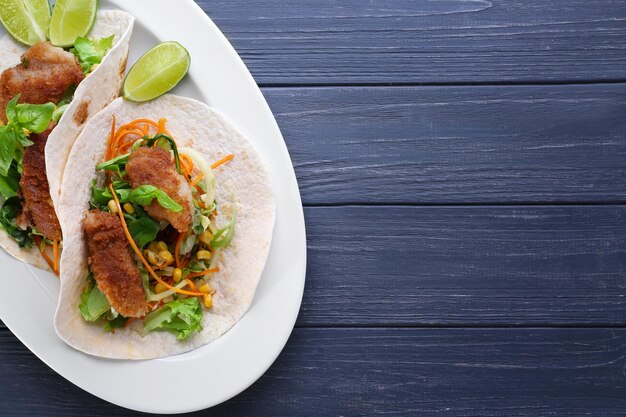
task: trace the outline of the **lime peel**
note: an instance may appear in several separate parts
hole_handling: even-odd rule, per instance
[[[27,45],[31,46],[37,43],[45,41],[50,22],[50,6],[47,0],[0,0],[0,20],[10,34],[18,41]]]
[[[72,45],[78,37],[83,37],[87,35],[91,29],[95,21],[98,5],[98,0],[57,0],[51,15],[49,37],[53,45],[63,47],[68,47]]]
[[[156,98],[171,90],[181,81],[188,71],[190,66],[190,56],[187,50],[177,42],[170,41],[162,43],[151,49],[135,63],[129,72],[124,82],[123,95],[126,100],[137,102],[145,102]]]

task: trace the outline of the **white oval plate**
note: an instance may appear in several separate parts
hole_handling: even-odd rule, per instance
[[[269,258],[250,310],[230,331],[209,345],[183,355],[149,361],[114,361],[88,356],[69,347],[57,337],[53,327],[53,319],[59,288],[57,277],[21,263],[0,250],[0,261],[3,271],[0,281],[0,293],[4,294],[0,307],[0,318],[17,337],[39,358],[63,377],[85,390],[109,402],[134,410],[156,413],[172,413],[189,412],[211,407],[227,400],[246,389],[268,369],[282,350],[294,326],[303,294],[306,264],[306,241],[303,212],[295,175],[286,146],[273,116],[257,85],[233,48],[215,25],[192,0],[103,0],[100,7],[125,10],[137,18],[132,39],[129,67],[146,51],[160,41],[176,40],[188,49],[193,60],[188,78],[173,92],[198,99],[214,107],[231,120],[257,148],[270,171],[277,201],[277,219]],[[176,377],[185,385],[185,396],[161,395],[155,388],[155,381],[170,381],[167,385],[176,384]]]

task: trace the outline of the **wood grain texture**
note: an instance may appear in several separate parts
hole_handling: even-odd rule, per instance
[[[305,209],[308,245],[308,264],[306,290],[298,323],[306,326],[331,325],[488,325],[623,325],[626,314],[626,206],[458,207],[384,207],[311,207]]]
[[[264,89],[264,93],[275,114],[291,153],[305,204],[336,203],[481,203],[626,201],[626,195],[626,84],[582,86],[412,87],[377,88],[318,88]]]
[[[246,0],[196,0],[199,4],[219,26],[245,61],[257,81],[263,85],[280,84],[429,83],[530,82],[626,79],[626,2],[622,0],[596,0],[591,3],[583,0],[449,0],[439,1],[417,0],[342,1],[322,0],[307,2],[296,0],[267,0],[250,2]]]
[[[626,329],[296,329],[283,353],[269,371],[245,393],[222,405],[193,415],[220,416],[365,416],[384,415],[401,417],[410,415],[481,416],[621,416],[626,412],[624,361],[626,353]],[[140,415],[108,404],[71,385],[38,360],[6,330],[0,330],[0,415],[21,416],[48,415],[79,416],[117,416]]]

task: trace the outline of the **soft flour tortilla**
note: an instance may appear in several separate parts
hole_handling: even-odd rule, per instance
[[[149,359],[182,353],[199,347],[216,339],[234,325],[249,308],[264,267],[271,243],[275,216],[275,202],[268,173],[252,145],[218,113],[204,104],[194,100],[170,95],[166,95],[152,102],[141,104],[134,104],[118,99],[88,122],[72,149],[64,177],[59,208],[59,217],[65,236],[63,253],[61,259],[61,292],[55,319],[56,332],[63,340],[76,349],[97,356],[122,359]],[[166,118],[168,129],[180,147],[191,147],[198,151],[211,163],[230,153],[237,155],[232,161],[216,170],[217,182],[216,198],[220,211],[219,227],[229,220],[233,210],[233,200],[237,206],[237,222],[231,246],[223,250],[218,272],[209,279],[210,286],[217,290],[213,300],[213,309],[204,312],[202,331],[181,342],[170,332],[154,331],[142,337],[143,322],[136,321],[128,327],[116,330],[115,334],[106,333],[101,326],[85,322],[79,312],[80,295],[86,287],[87,265],[87,250],[82,224],[89,205],[91,185],[93,180],[102,176],[94,167],[103,160],[113,115],[118,126],[139,118],[157,119]]]
[[[76,90],[72,101],[49,137],[45,148],[46,158],[46,168],[53,204],[57,210],[63,172],[71,147],[88,119],[118,97],[126,67],[129,48],[129,43],[133,27],[134,17],[125,12],[109,10],[98,11],[96,22],[87,38],[96,39],[115,35],[113,46],[108,52],[103,61],[93,72],[80,83]],[[21,248],[5,231],[0,231],[0,245],[11,255],[40,269],[51,270],[37,248]],[[0,42],[0,72],[19,64],[21,56],[28,48],[18,43],[7,34]]]

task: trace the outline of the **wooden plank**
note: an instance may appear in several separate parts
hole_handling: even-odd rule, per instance
[[[626,340],[625,329],[296,329],[286,349],[268,372],[245,393],[226,403],[200,415],[223,416],[247,415],[262,416],[346,416],[381,415],[396,416],[441,414],[448,416],[537,416],[554,415],[583,416],[587,415],[622,416],[626,413],[626,380],[623,369]],[[0,414],[15,416],[50,415],[79,416],[115,416],[138,415],[106,403],[74,387],[40,362],[5,329],[0,334]]]
[[[595,0],[592,5],[582,0],[448,0],[435,2],[426,0],[380,0],[376,1],[348,0],[318,0],[313,2],[274,0],[253,1],[239,0],[198,0],[198,4],[210,15],[231,41],[250,69],[258,82],[265,85],[276,84],[433,83],[522,82],[626,79],[626,55],[623,41],[626,37],[626,3],[622,0]]]
[[[306,290],[298,324],[305,326],[330,325],[581,325],[624,325],[626,316],[626,206],[460,207],[384,207],[311,207],[305,209],[308,241],[308,268]]]
[[[326,88],[264,89],[264,93],[277,118],[292,156],[304,202],[308,204],[333,203],[475,203],[624,201],[626,186],[625,163],[626,157],[626,84],[573,86],[409,87],[379,88]]]
[[[620,326],[626,325],[626,206],[506,207],[384,207],[310,207],[305,209],[308,239],[308,265],[305,293],[298,322],[299,326]]]

